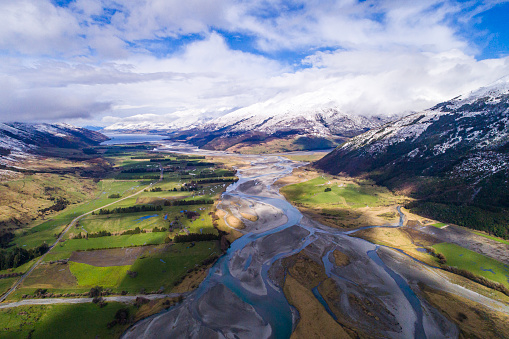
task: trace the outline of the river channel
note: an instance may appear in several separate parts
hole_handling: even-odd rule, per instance
[[[298,311],[288,303],[281,286],[271,278],[270,268],[284,258],[300,252],[306,248],[312,248],[318,261],[322,262],[327,276],[333,280],[338,288],[339,297],[334,305],[336,309],[342,310],[342,322],[369,335],[397,338],[457,337],[458,333],[456,326],[434,309],[415,290],[417,281],[425,280],[428,284],[446,291],[454,290],[455,285],[444,281],[430,268],[411,260],[404,255],[388,248],[383,248],[342,231],[324,226],[306,218],[278,192],[275,181],[290,174],[294,168],[302,164],[277,156],[246,156],[251,166],[237,170],[240,181],[228,187],[222,198],[222,203],[226,204],[230,201],[240,201],[259,213],[256,222],[245,220],[244,235],[232,243],[229,249],[211,268],[208,275],[198,288],[189,294],[180,305],[136,323],[124,333],[123,338],[289,338],[299,320]],[[351,263],[344,267],[336,266],[331,254],[336,248],[349,255]],[[351,301],[352,297],[361,300],[369,300],[371,318]],[[336,319],[327,303],[315,286],[313,294],[331,316]],[[465,296],[479,299],[483,297],[464,292]],[[399,210],[401,218],[397,228],[403,225],[403,214]],[[409,270],[409,261],[414,268]],[[176,151],[170,147],[166,151]]]

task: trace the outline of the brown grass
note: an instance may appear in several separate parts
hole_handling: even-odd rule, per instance
[[[91,179],[86,179],[71,175],[62,175],[46,173],[38,173],[31,175],[24,175],[17,180],[5,181],[0,186],[0,227],[7,228],[13,227],[16,228],[28,225],[35,225],[40,221],[46,219],[56,212],[47,212],[43,215],[38,210],[54,205],[54,199],[63,198],[67,200],[71,203],[78,203],[93,198],[96,192],[96,186]]]
[[[284,286],[284,292],[289,302],[299,311],[300,319],[295,330],[290,338],[350,338],[347,332],[325,311],[323,307],[314,296],[311,291],[302,285],[289,274],[286,278]]]
[[[509,315],[501,312],[494,311],[482,305],[461,297],[430,288],[422,284],[420,286],[427,300],[460,328],[461,332],[461,337],[474,338],[509,338]]]
[[[318,285],[327,278],[325,271],[323,267],[312,260],[304,254],[298,254],[284,260],[284,263],[289,266],[288,273],[294,277],[301,285],[309,289],[311,289]]]
[[[154,314],[158,313],[167,308],[177,303],[177,298],[165,298],[163,299],[151,300],[150,302],[141,306],[135,314],[133,321],[134,322],[144,319]]]
[[[89,251],[73,252],[70,257],[70,261],[101,267],[116,266],[132,265],[139,256],[145,251],[152,248],[152,246],[146,246],[144,247],[120,248]]]
[[[71,287],[77,287],[77,280],[71,272],[67,264],[44,264],[38,266],[26,279],[21,286],[24,288],[46,288],[63,289]]]
[[[417,248],[421,246],[429,246],[437,243],[433,238],[414,229],[410,229],[406,228],[373,228],[361,230],[351,235],[351,236],[358,237],[377,244],[400,249],[415,258],[434,266],[437,265],[436,259],[426,253],[417,251]]]
[[[350,262],[349,256],[338,250],[334,250],[333,253],[333,254],[335,261],[336,266],[341,267],[347,266]]]
[[[176,286],[172,289],[172,293],[182,293],[189,292],[197,288],[201,282],[205,279],[208,273],[210,268],[213,264],[204,267],[197,271],[194,271],[185,276],[184,280],[180,284]]]
[[[395,206],[368,207],[353,209],[345,208],[340,205],[337,205],[330,208],[314,208],[297,205],[299,210],[311,218],[325,225],[336,228],[351,229],[373,225],[384,225],[396,223],[399,219],[400,216],[390,219],[378,216],[381,214],[390,213],[397,207]]]
[[[228,215],[226,218],[227,223],[232,227],[237,229],[241,229],[245,228],[245,226],[243,222],[239,219],[236,217],[232,215]]]
[[[240,213],[243,218],[251,221],[254,222],[258,220],[258,217],[255,215],[250,214],[241,212],[242,213]]]
[[[222,231],[228,233],[227,238],[228,241],[232,242],[239,238],[243,235],[241,232],[234,230],[227,226],[224,221],[224,217],[226,214],[223,210],[217,209],[215,213],[218,218],[217,223],[217,228]]]
[[[282,178],[276,181],[275,184],[278,187],[282,187],[288,185],[299,183],[316,178],[321,174],[310,166],[305,166],[294,169],[291,175]]]

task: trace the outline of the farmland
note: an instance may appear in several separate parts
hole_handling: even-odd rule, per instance
[[[112,167],[99,179],[90,180],[93,195],[76,204],[71,204],[42,222],[38,221],[16,232],[10,248],[18,247],[26,249],[38,248],[43,243],[51,244],[74,218],[88,212],[96,211],[81,218],[67,233],[16,291],[9,296],[9,300],[19,300],[24,296],[37,297],[42,289],[45,295],[59,296],[84,295],[94,286],[106,287],[112,294],[163,291],[167,293],[178,287],[188,274],[205,269],[221,252],[217,241],[208,241],[172,244],[172,240],[176,235],[197,234],[218,234],[214,203],[228,184],[236,180],[233,170],[203,157],[190,157],[179,155],[159,155],[155,157],[144,150],[120,146],[96,147]],[[113,253],[122,253],[130,248],[139,249],[129,262],[114,258],[126,258]],[[17,278],[6,278],[1,280],[0,288],[3,294]],[[19,267],[11,268],[5,272],[24,272],[32,265],[32,261]],[[105,266],[101,256],[112,259]],[[77,255],[90,252],[91,256]]]

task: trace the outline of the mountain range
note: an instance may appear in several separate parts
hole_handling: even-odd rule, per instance
[[[398,120],[370,130],[345,142],[314,165],[333,174],[343,173],[356,176],[364,176],[395,190],[407,193],[420,200],[411,206],[420,209],[419,212],[454,222],[459,215],[458,209],[469,209],[469,214],[461,213],[463,217],[471,219],[457,222],[461,224],[482,223],[507,224],[509,214],[501,212],[500,208],[509,208],[509,79],[506,77],[490,85],[473,92],[439,104],[427,110],[407,116]],[[493,214],[484,213],[484,221],[468,217],[480,212],[477,208],[493,212]]]
[[[262,148],[273,151],[287,151],[305,149],[321,149],[333,147],[345,140],[394,119],[394,117],[378,116],[361,116],[342,113],[338,108],[307,109],[296,109],[280,111],[254,111],[246,109],[241,109],[212,120],[200,121],[191,120],[187,122],[181,119],[178,123],[174,122],[168,123],[119,123],[106,127],[105,131],[136,132],[158,132],[168,134],[170,139],[186,142],[207,149],[237,151],[242,151],[253,146],[257,152]]]

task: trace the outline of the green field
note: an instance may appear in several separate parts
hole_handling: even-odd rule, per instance
[[[437,252],[443,254],[447,260],[447,265],[459,268],[460,269],[467,270],[477,275],[502,284],[509,288],[509,284],[508,280],[509,276],[509,266],[490,258],[456,245],[448,243],[441,243],[432,246]]]
[[[2,295],[10,289],[11,287],[20,277],[15,277],[11,278],[4,278],[0,279],[0,296]]]
[[[199,266],[202,261],[212,256],[221,254],[219,247],[217,242],[212,241],[208,242],[196,242],[192,248],[189,243],[178,243],[173,245],[166,251],[160,251],[156,250],[137,259],[135,263],[131,266],[130,270],[138,273],[138,277],[132,278],[126,275],[119,285],[119,289],[135,293],[142,287],[147,289],[147,291],[156,291],[162,288],[166,291],[170,290],[176,281],[185,276],[187,271]]]
[[[165,232],[158,232],[156,233],[143,233],[131,235],[113,236],[85,239],[71,239],[60,243],[50,252],[53,254],[64,252],[72,253],[72,251],[97,249],[112,248],[138,246],[156,244],[162,244],[167,235]]]
[[[369,184],[365,185],[349,184],[346,185],[330,184],[331,180],[322,176],[305,182],[286,186],[281,189],[287,198],[293,202],[306,204],[310,205],[339,204],[345,207],[356,208],[370,206],[372,207],[392,203],[391,194],[387,189]],[[329,188],[332,190],[325,193],[325,188]]]
[[[162,211],[153,211],[130,213],[124,213],[100,215],[90,215],[80,220],[79,228],[74,228],[70,230],[66,238],[71,239],[78,233],[82,232],[95,233],[102,230],[115,234],[138,227],[142,230],[151,230],[155,227],[168,229],[171,222],[175,222],[176,220],[192,233],[212,233],[216,234],[217,232],[212,225],[212,218],[209,214],[212,205],[189,205],[187,206],[164,206]],[[186,218],[182,212],[187,210],[198,212],[200,216],[194,220]],[[188,198],[188,200],[197,199],[203,199],[203,197]],[[172,232],[172,236],[177,234],[177,232]]]
[[[152,211],[132,213],[118,213],[98,215],[88,215],[80,219],[77,227],[73,227],[45,258],[45,264],[37,268],[19,289],[10,296],[10,300],[19,300],[23,294],[32,295],[37,288],[43,288],[53,294],[83,293],[96,285],[112,288],[117,294],[122,290],[138,293],[140,289],[157,290],[161,287],[168,291],[186,275],[187,271],[199,265],[207,258],[220,252],[215,242],[197,242],[194,247],[187,244],[177,244],[165,250],[140,257],[132,266],[97,267],[80,263],[71,263],[67,265],[49,264],[50,261],[69,258],[76,251],[91,251],[97,249],[121,248],[150,245],[161,245],[166,248],[165,239],[183,233],[216,233],[210,213],[213,208],[213,204],[176,206],[164,206],[164,202],[170,200],[180,200],[217,199],[229,183],[218,183],[200,184],[200,189],[195,191],[182,191],[181,187],[192,180],[215,179],[219,176],[232,175],[232,170],[210,166],[199,166],[188,168],[181,168],[174,172],[165,172],[163,181],[132,179],[127,178],[146,174],[159,176],[159,172],[123,173],[119,171],[133,168],[158,167],[159,164],[143,159],[130,159],[131,156],[139,156],[140,152],[118,152],[113,149],[111,155],[107,155],[107,160],[116,165],[115,169],[106,174],[107,179],[90,181],[89,199],[95,191],[95,198],[79,204],[72,204],[59,213],[45,218],[51,218],[35,224],[31,227],[17,232],[13,243],[27,249],[38,246],[43,242],[53,244],[58,234],[75,218],[85,213],[102,207],[116,201],[120,198],[107,198],[112,194],[117,194],[124,198],[153,183],[151,188],[138,194],[134,197],[123,200],[106,208],[127,207],[138,205],[155,205],[164,207],[161,211]],[[73,239],[80,233],[84,235],[106,230],[114,235],[85,239]],[[118,235],[127,230],[133,230],[138,227],[147,233]],[[195,216],[191,219],[184,214],[185,210],[198,212],[199,216]],[[139,274],[134,279],[126,275],[127,270],[136,270]],[[25,271],[30,267],[25,265],[10,271]],[[155,227],[168,229],[163,232],[151,232]],[[7,289],[10,284],[6,279],[0,287]],[[158,188],[162,191],[149,191]],[[174,230],[170,232],[171,223]]]
[[[55,234],[59,233],[75,218],[80,215],[113,202],[118,199],[111,199],[107,197],[111,194],[116,193],[122,194],[127,193],[131,194],[142,188],[148,182],[128,181],[122,181],[118,182],[110,180],[104,180],[99,183],[100,193],[96,199],[77,205],[71,205],[59,214],[54,216],[49,220],[38,225],[25,232],[25,235],[17,236],[12,243],[27,248],[33,248],[38,246],[45,242],[51,245],[55,240]]]
[[[33,329],[30,338],[117,338],[121,335],[128,325],[117,325],[109,330],[106,325],[113,320],[117,311],[121,308],[128,308],[131,314],[135,314],[136,310],[133,306],[115,302],[109,302],[105,307],[101,308],[94,304],[52,305],[23,306],[14,308],[4,309],[0,309],[0,322],[2,326],[0,337],[7,339],[27,338]]]
[[[120,232],[138,227],[141,229],[151,229],[155,227],[167,227],[169,223],[164,220],[164,215],[163,211],[151,211],[147,212],[143,212],[119,214],[97,215],[87,217],[80,221],[80,226],[89,233],[94,233],[103,230],[109,231],[110,233]],[[79,232],[83,230],[81,228],[73,230],[73,232]]]
[[[447,225],[446,223],[437,223],[429,225],[437,228],[441,228]]]
[[[116,287],[123,278],[125,277],[130,266],[121,266],[99,267],[94,266],[81,263],[71,262],[69,264],[69,268],[72,274],[76,277],[79,286],[88,287],[100,286],[105,287]]]

